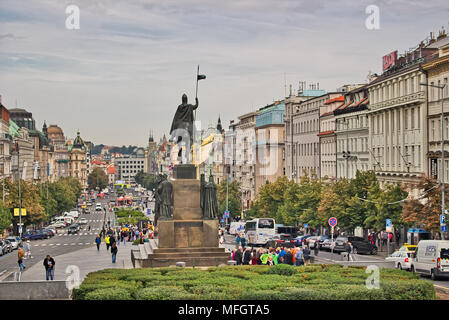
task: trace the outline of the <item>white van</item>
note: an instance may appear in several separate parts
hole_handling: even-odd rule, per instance
[[[69,215],[73,216],[75,219],[79,217],[79,213],[78,210],[71,210],[69,213]]]
[[[418,244],[412,260],[411,271],[421,274],[431,276],[432,280],[434,280],[439,277],[449,276],[449,240],[421,240]]]
[[[238,233],[244,232],[246,222],[242,222],[238,221],[240,222],[231,222],[229,230],[229,234],[234,235],[235,235]]]

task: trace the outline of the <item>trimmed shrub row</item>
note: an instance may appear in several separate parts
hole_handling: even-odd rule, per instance
[[[405,271],[390,269],[380,269],[380,289],[367,289],[365,282],[369,275],[365,271],[365,267],[352,267],[344,268],[340,265],[315,265],[298,267],[283,264],[275,266],[230,266],[210,268],[206,270],[183,268],[134,269],[130,270],[120,269],[107,269],[89,274],[78,289],[73,289],[72,298],[78,300],[126,300],[130,299],[147,300],[204,300],[239,300],[243,299],[254,300],[317,300],[325,299],[340,300],[423,300],[435,299],[435,291],[432,283],[421,279],[417,275]]]

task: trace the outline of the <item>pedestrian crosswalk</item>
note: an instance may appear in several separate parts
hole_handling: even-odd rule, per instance
[[[36,244],[32,247],[44,247],[59,246],[61,245],[66,246],[85,245],[92,245],[96,243],[94,242],[81,242],[77,243],[73,242],[75,243],[65,243],[61,244],[61,243],[40,244]]]
[[[61,237],[74,236],[89,235],[96,235],[96,233],[92,233],[92,232],[90,233],[84,233],[68,234],[59,234],[56,236]]]

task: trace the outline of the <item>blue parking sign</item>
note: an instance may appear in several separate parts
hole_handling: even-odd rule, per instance
[[[447,232],[447,225],[442,225],[441,228],[441,232]]]
[[[441,225],[445,225],[446,223],[445,215],[443,214],[441,214],[440,217],[440,223]]]
[[[391,227],[392,226],[392,222],[391,219],[386,219],[386,225],[387,227]]]

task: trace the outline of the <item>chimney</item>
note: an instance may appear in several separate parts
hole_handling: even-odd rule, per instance
[[[317,84],[317,90],[319,90],[319,81]]]

